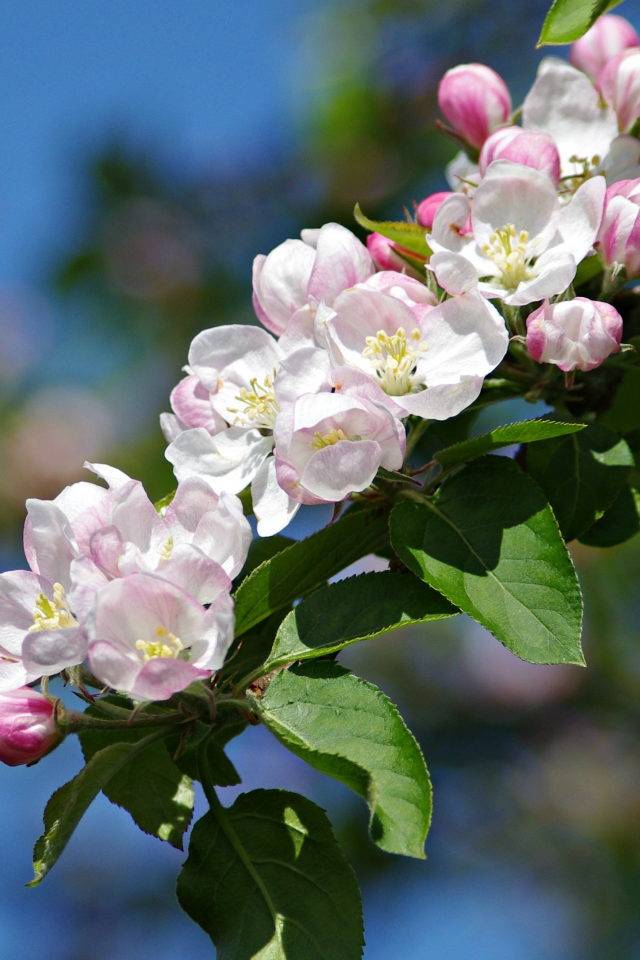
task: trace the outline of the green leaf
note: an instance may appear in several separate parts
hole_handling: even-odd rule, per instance
[[[545,19],[537,46],[550,45],[559,45],[573,43],[585,34],[600,16],[617,5],[621,0],[574,0],[555,0]]]
[[[356,220],[361,226],[370,231],[379,233],[411,252],[418,255],[422,258],[427,258],[432,254],[425,238],[427,230],[423,227],[417,224],[402,221],[398,222],[387,221],[383,222],[377,222],[369,219],[362,213],[359,204],[355,204],[354,215]]]
[[[394,507],[391,518],[391,537],[396,554],[413,571],[445,595],[453,603],[483,625],[517,656],[534,663],[584,663],[580,646],[582,601],[576,574],[552,512],[537,485],[508,458],[488,456],[473,462],[446,480],[434,498],[423,504],[406,502]]]
[[[528,471],[541,487],[552,507],[565,541],[575,539],[588,530],[614,501],[628,477],[634,464],[633,456],[626,442],[610,430],[599,424],[592,424],[578,434],[539,442],[528,448],[526,462]]]
[[[292,610],[281,624],[265,667],[265,673],[281,664],[297,660],[304,660],[333,653],[352,643],[387,632],[403,625],[440,619],[456,615],[459,611],[437,592],[420,580],[411,575],[387,572],[376,572],[348,578],[318,590]]]
[[[254,539],[251,544],[246,562],[241,572],[236,579],[236,585],[240,583],[254,571],[258,566],[271,559],[277,554],[288,547],[296,543],[294,539],[280,535],[273,536],[264,538],[260,537]]]
[[[253,626],[273,613],[312,591],[353,562],[388,544],[388,515],[385,508],[377,507],[358,510],[350,510],[340,519],[308,537],[283,550],[255,570],[240,586],[235,595],[236,636],[243,634]]]
[[[580,542],[589,546],[605,548],[615,546],[626,541],[637,534],[640,530],[640,494],[630,484],[625,484],[615,500],[598,521],[579,537]]]
[[[37,886],[57,861],[83,815],[97,795],[122,768],[151,744],[165,735],[164,731],[151,734],[137,743],[119,742],[98,751],[75,778],[56,791],[49,800],[44,813],[44,833],[34,845],[34,879],[28,886]]]
[[[182,773],[173,762],[164,742],[158,741],[150,745],[139,754],[134,763],[128,764],[111,778],[103,788],[103,792],[111,802],[127,810],[141,830],[169,843],[178,849],[183,850],[182,838],[191,820],[194,802],[194,793],[191,779]],[[121,742],[138,743],[148,735],[147,729],[91,729],[81,732],[80,739],[85,760],[89,762],[102,749]],[[86,713],[96,716],[102,715],[91,706]]]
[[[240,784],[241,779],[234,766],[223,750],[227,742],[244,731],[248,723],[235,712],[226,711],[221,719],[217,719],[215,728],[200,722],[195,723],[191,734],[175,763],[180,770],[193,780],[200,780],[198,764],[198,749],[203,739],[208,738],[207,751],[208,765],[214,785],[229,786]],[[180,735],[172,735],[166,742],[170,755],[174,756],[180,745]]]
[[[338,846],[325,812],[306,798],[294,793],[277,790],[256,790],[240,796],[230,808],[221,808],[217,818],[210,812],[195,824],[190,841],[189,855],[178,878],[177,895],[183,910],[209,934],[216,948],[216,960],[358,960],[362,956],[363,938],[362,910],[356,878]]]
[[[435,459],[447,470],[462,463],[467,462],[492,451],[509,445],[536,441],[574,433],[584,429],[585,424],[568,422],[556,422],[549,420],[531,420],[499,427],[483,435],[444,449],[435,454]]]
[[[616,356],[607,364],[625,369],[624,378],[618,387],[612,404],[606,412],[599,418],[598,422],[621,434],[627,434],[640,428],[640,357],[632,354],[625,354],[620,357]],[[639,338],[631,338],[636,342],[636,346],[640,346]]]
[[[262,697],[250,696],[264,723],[283,745],[317,769],[343,782],[365,799],[370,809],[370,834],[376,845],[389,852],[424,859],[424,845],[431,818],[431,787],[425,763],[418,745],[390,700],[373,685],[355,676],[335,661],[315,661],[283,671],[273,679]]]

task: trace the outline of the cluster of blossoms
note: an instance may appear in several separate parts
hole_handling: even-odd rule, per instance
[[[433,194],[418,204],[410,230],[424,242],[424,256],[402,246],[392,231],[370,234],[366,247],[349,229],[334,223],[306,231],[254,260],[252,301],[261,326],[231,325],[204,330],[191,343],[186,374],[171,393],[171,411],[160,420],[179,487],[170,505],[158,513],[138,482],[109,467],[92,468],[109,486],[75,483],[52,502],[28,500],[24,547],[31,570],[0,575],[0,738],[2,759],[41,755],[51,744],[37,696],[24,686],[87,661],[97,680],[140,701],[164,700],[220,669],[234,634],[231,580],[243,567],[252,533],[237,495],[250,486],[259,536],[272,536],[286,527],[302,504],[336,504],[369,490],[380,471],[401,471],[405,467],[408,430],[418,422],[453,418],[478,399],[486,377],[499,366],[523,365],[541,389],[565,372],[564,389],[570,390],[575,371],[590,371],[621,347],[622,318],[606,298],[640,273],[640,38],[623,18],[605,15],[571,50],[569,62],[545,58],[520,110],[514,112],[506,84],[491,68],[473,63],[448,70],[440,84],[439,101],[448,132],[463,148],[446,170],[451,190]],[[598,301],[573,294],[579,268],[595,258],[605,282]],[[37,746],[6,747],[35,729]]]

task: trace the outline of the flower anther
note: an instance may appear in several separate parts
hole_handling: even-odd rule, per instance
[[[416,326],[407,337],[404,327],[399,327],[395,335],[389,335],[383,330],[378,330],[376,336],[366,336],[366,346],[361,355],[370,360],[383,390],[390,396],[401,396],[414,391],[417,385],[415,377],[416,365],[420,355],[428,350],[428,344],[421,339],[422,333]]]
[[[32,626],[27,629],[29,633],[44,630],[58,630],[77,626],[77,621],[70,609],[66,598],[64,589],[60,583],[53,583],[53,597],[51,601],[42,591],[36,600]]]
[[[136,641],[136,648],[142,652],[144,663],[156,658],[177,658],[184,648],[182,641],[174,635],[161,626],[155,632],[156,640],[144,640],[140,639]]]
[[[235,399],[244,405],[244,409],[234,408],[228,408],[229,412],[237,415],[234,420],[234,424],[242,426],[250,425],[255,427],[272,430],[279,411],[279,406],[274,393],[274,385],[276,373],[275,368],[272,374],[267,374],[262,384],[260,384],[257,377],[250,381],[251,391],[243,386]]]
[[[341,429],[332,428],[329,432],[322,436],[319,431],[315,431],[315,440],[311,441],[311,446],[318,451],[328,446],[334,445],[340,441],[350,440]]]
[[[495,263],[500,272],[500,280],[506,288],[515,290],[521,282],[525,282],[533,278],[534,274],[529,265],[533,255],[529,248],[536,245],[531,243],[528,230],[521,230],[518,234],[514,225],[510,223],[492,233],[489,238],[489,242],[482,247],[483,254]]]

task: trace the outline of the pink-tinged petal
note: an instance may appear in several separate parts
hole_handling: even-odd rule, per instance
[[[19,689],[8,690],[0,695],[0,760],[8,765],[13,766],[35,762],[63,738],[57,728],[54,704],[39,692],[24,687]]]
[[[310,505],[316,505],[327,502],[322,498],[312,495],[302,487],[300,479],[300,474],[294,466],[281,458],[276,454],[275,458],[276,464],[276,474],[279,485],[287,492],[289,496],[301,504]]]
[[[491,243],[491,237],[497,230],[501,230],[508,224],[512,224],[517,234],[525,230],[532,240],[537,239],[537,252],[538,256],[554,236],[559,203],[554,184],[547,175],[529,167],[506,160],[497,160],[492,163],[474,196],[472,212],[473,235],[479,248]]]
[[[210,670],[199,668],[183,661],[171,658],[156,658],[147,662],[139,672],[129,692],[138,700],[147,701],[161,701],[169,699],[173,694],[185,689],[192,683],[198,680],[207,679],[211,674]]]
[[[0,575],[0,648],[9,654],[18,658],[21,656],[22,644],[25,634],[34,624],[33,614],[37,611],[35,604],[41,592],[51,599],[52,593],[51,583],[29,571],[11,571]]]
[[[60,508],[50,501],[28,499],[26,503],[29,525],[25,525],[25,552],[33,570],[51,582],[60,582],[66,591],[70,587],[69,572],[69,565],[79,552],[73,531],[67,518]]]
[[[400,407],[394,398],[386,394],[372,377],[358,370],[347,367],[338,367],[332,371],[331,380],[335,393],[344,395],[353,398],[365,398],[375,403],[384,405],[394,417],[401,417],[405,415],[402,407]]]
[[[289,239],[272,251],[254,272],[254,305],[259,318],[273,333],[280,334],[284,332],[293,313],[307,303],[307,288],[315,260],[316,253],[312,247],[300,240]]]
[[[258,430],[246,430],[240,427],[232,427],[213,438],[202,427],[183,432],[165,451],[165,456],[173,465],[175,475],[180,482],[194,476],[203,478],[215,492],[239,493],[251,483],[265,458],[270,454],[274,440],[270,437],[263,437]]]
[[[374,290],[395,297],[411,308],[418,304],[436,306],[437,300],[424,281],[425,274],[424,269],[419,280],[407,275],[385,270],[372,275],[364,284],[359,285],[360,289]]]
[[[222,593],[231,591],[232,581],[219,564],[205,555],[201,550],[188,544],[182,544],[174,548],[169,559],[160,561],[156,570],[157,575],[179,587],[203,604],[210,604]]]
[[[277,480],[275,458],[269,457],[263,464],[252,484],[252,497],[254,513],[258,522],[257,529],[259,536],[268,537],[278,533],[288,525],[298,511],[300,504],[288,496],[285,490],[280,487]]]
[[[26,635],[23,645],[23,662],[31,680],[44,676],[52,676],[65,668],[79,664],[86,658],[88,645],[85,633],[81,627],[55,630],[36,631]]]
[[[481,152],[479,162],[480,170],[484,174],[492,162],[499,159],[507,160],[536,169],[548,175],[557,187],[559,183],[561,170],[560,157],[554,139],[547,133],[523,130],[518,127],[510,127],[497,130],[485,143]]]
[[[433,194],[424,199],[418,206],[417,211],[417,222],[429,231],[431,231],[436,213],[444,201],[452,195],[450,191],[441,191]]]
[[[599,366],[611,353],[617,352],[622,332],[622,319],[611,305],[578,297],[571,300],[550,304],[547,300],[541,308],[527,319],[527,346],[537,362],[553,363],[566,373],[576,369],[587,371]]]
[[[329,392],[331,388],[329,380],[331,368],[330,360],[327,351],[314,347],[304,347],[294,352],[281,362],[275,384],[275,394],[280,407],[293,402],[304,393],[319,392]]]
[[[84,557],[73,561],[70,570],[72,588],[69,594],[69,603],[75,615],[81,624],[86,624],[91,613],[97,592],[108,582],[107,576],[98,567],[90,557]]]
[[[470,214],[470,204],[469,199],[465,194],[454,193],[441,204],[434,217],[431,236],[428,240],[433,249],[433,241],[448,250],[458,252],[468,244],[465,234],[465,230]]]
[[[367,237],[367,249],[378,271],[392,271],[407,274],[412,277],[419,278],[422,274],[407,262],[399,253],[411,255],[411,251],[400,246],[382,235],[374,232]]]
[[[22,661],[23,660],[15,661],[5,658],[0,648],[0,692],[12,691],[32,681]]]
[[[478,284],[478,274],[476,269],[470,261],[463,255],[451,252],[438,252],[433,254],[430,260],[430,265],[434,272],[438,283],[446,292],[453,296],[463,294],[477,288]]]
[[[141,668],[140,662],[132,653],[127,655],[118,646],[103,640],[98,640],[89,644],[88,653],[88,660],[92,673],[104,684],[118,690],[131,692]]]
[[[90,553],[93,563],[102,571],[112,577],[116,577],[120,575],[119,563],[125,548],[122,536],[116,526],[110,525],[96,532],[93,536],[90,543]]]
[[[363,440],[358,442],[341,441],[320,450],[311,457],[304,470],[301,479],[302,484],[312,495],[331,502],[341,501],[351,493],[362,491],[371,484],[380,465],[382,451],[378,443],[371,440]]]
[[[572,45],[568,58],[570,63],[587,74],[592,80],[596,80],[606,63],[626,48],[640,46],[640,39],[634,28],[625,18],[612,14],[607,14],[599,18],[591,29]]]
[[[175,543],[185,539],[190,534],[194,534],[202,518],[209,512],[215,512],[218,508],[220,498],[205,481],[197,477],[190,477],[179,484],[173,499],[164,512],[165,524]]]
[[[511,113],[511,99],[507,86],[497,73],[485,65],[473,63],[460,65],[447,71],[440,83],[438,91],[438,102],[442,112],[455,131],[472,146],[479,149],[492,131],[507,121]]]
[[[608,61],[599,75],[597,87],[604,100],[616,113],[621,134],[626,133],[632,128],[636,120],[640,115],[640,47],[624,50]]]
[[[170,398],[172,408],[182,424],[187,428],[198,427],[203,427],[213,435],[226,427],[225,421],[214,410],[211,404],[211,396],[209,392],[203,385],[197,376],[191,375],[182,379],[173,390]]]
[[[335,299],[342,291],[362,281],[375,272],[375,265],[367,249],[351,231],[336,223],[328,223],[321,228],[317,238],[316,255],[308,283],[307,294],[317,303],[323,301],[331,307]]]
[[[300,348],[316,346],[314,334],[316,315],[315,309],[308,304],[299,309],[293,314],[285,332],[278,338],[278,345],[285,356]]]
[[[251,378],[263,379],[265,374],[271,373],[283,356],[277,342],[271,335],[261,328],[239,324],[220,326],[202,331],[192,341],[189,351],[189,366],[198,377],[206,389],[213,395],[212,403],[227,379],[236,385],[235,393],[238,385],[251,389]]]
[[[186,428],[186,425],[182,424],[174,414],[162,413],[160,416],[160,424],[162,432],[167,442],[170,443]]]
[[[197,667],[212,671],[217,671],[222,667],[226,654],[234,640],[235,625],[234,604],[232,599],[227,593],[219,597],[217,601],[210,606],[205,614],[205,626],[201,639],[194,644],[191,650],[191,656],[190,663]]]
[[[407,413],[419,416],[425,419],[445,420],[458,414],[476,400],[480,393],[483,382],[483,377],[463,376],[458,383],[437,385],[420,392],[399,398]]]
[[[139,481],[132,481],[114,493],[110,520],[112,525],[118,530],[124,542],[131,542],[144,554],[153,551],[157,552],[167,538],[166,528],[162,519],[149,499],[143,486]]]
[[[526,322],[527,330],[526,343],[528,352],[536,362],[541,363],[546,341],[544,330],[544,321],[545,309],[548,305],[548,301],[544,301],[546,302],[529,315]]]
[[[236,496],[222,492],[218,509],[205,514],[199,523],[192,542],[208,557],[216,561],[232,579],[244,566],[253,536],[250,524],[243,514],[241,504]]]
[[[278,326],[273,325],[262,308],[255,292],[259,286],[263,268],[267,258],[266,255],[259,254],[254,258],[252,270],[252,283],[253,287],[252,302],[257,317],[272,333],[279,334]]]

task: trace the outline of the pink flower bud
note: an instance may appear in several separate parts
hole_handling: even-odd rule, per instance
[[[446,72],[439,85],[438,100],[441,111],[453,129],[473,147],[480,149],[490,133],[502,124],[506,123],[511,113],[511,99],[507,86],[497,73],[485,65],[473,63],[456,66]]]
[[[617,15],[606,15],[599,18],[591,29],[580,39],[572,45],[569,55],[569,62],[592,78],[596,80],[607,62],[627,48],[640,46],[640,38],[630,23],[624,18]]]
[[[367,249],[378,270],[402,272],[417,278],[421,275],[416,271],[398,254],[397,249],[405,252],[410,256],[416,256],[409,251],[378,233],[372,233],[367,238]]]
[[[616,112],[620,132],[625,133],[629,131],[640,116],[640,47],[634,47],[623,51],[607,62],[598,78],[597,87],[603,99]]]
[[[550,304],[548,300],[527,318],[527,347],[532,358],[540,363],[553,363],[566,373],[576,369],[587,371],[599,366],[609,355],[618,351],[622,333],[622,318],[612,305],[579,297],[572,300]]]
[[[19,690],[0,692],[0,761],[10,766],[15,766],[30,763],[39,759],[62,738],[56,726],[54,705],[40,693],[28,687],[24,687]]]
[[[558,187],[560,176],[560,159],[557,147],[552,137],[542,132],[526,131],[516,126],[497,129],[485,142],[480,153],[479,162],[480,173],[484,176],[488,167],[494,160],[503,159],[531,167],[547,174]]]
[[[449,191],[443,191],[434,193],[426,198],[418,205],[417,212],[417,222],[431,232],[434,218],[439,208],[444,201],[453,194]]]
[[[598,236],[597,246],[605,262],[609,266],[616,264],[624,265],[628,277],[632,278],[640,275],[640,179],[617,181],[606,191],[604,213]]]

